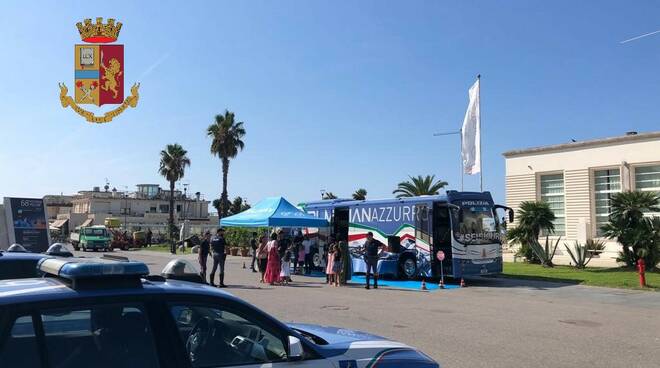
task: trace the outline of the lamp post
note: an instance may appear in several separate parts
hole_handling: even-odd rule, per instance
[[[125,188],[124,195],[124,227],[126,232],[128,232],[127,214],[128,210],[128,187],[126,186],[123,187]]]
[[[461,136],[461,148],[459,149],[460,157],[459,155],[460,161],[460,170],[461,186],[461,190],[462,192],[464,188],[463,181],[464,171],[462,153],[462,131],[460,128],[458,131],[454,131],[439,133],[434,133],[433,135],[434,137],[441,136],[453,135],[457,135]]]

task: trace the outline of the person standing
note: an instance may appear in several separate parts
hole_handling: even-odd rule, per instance
[[[226,256],[225,250],[226,246],[226,242],[224,236],[224,228],[219,228],[215,236],[211,238],[210,245],[212,253],[213,261],[213,265],[210,274],[210,285],[214,287],[214,278],[216,270],[219,268],[219,284],[218,286],[222,288],[227,287],[224,283],[225,264]]]
[[[250,246],[252,250],[252,254],[251,267],[252,272],[257,272],[255,265],[257,262],[257,248],[258,250],[257,234],[256,232],[252,232],[252,237],[250,241]]]
[[[152,242],[153,233],[152,233],[151,229],[148,229],[146,236],[146,246],[149,247],[151,246]]]
[[[271,236],[271,240],[268,242],[267,247],[268,257],[266,271],[264,277],[264,281],[272,285],[280,281],[280,259],[278,251],[278,235],[274,233]]]
[[[287,287],[290,280],[291,281],[290,263],[292,259],[292,245],[290,245],[284,253],[281,264],[280,281]]]
[[[210,232],[207,231],[204,235],[199,248],[198,257],[198,261],[200,265],[200,270],[201,270],[200,274],[205,283],[207,282],[206,276],[207,270],[207,260],[210,250]]]
[[[312,248],[312,243],[308,235],[305,235],[303,240],[302,245],[304,249],[304,258],[305,270],[305,274],[309,275],[312,271],[313,261],[312,257],[313,257],[311,250]]]
[[[348,244],[344,238],[339,241],[339,251],[341,263],[341,271],[339,275],[339,280],[340,284],[344,285],[348,282],[346,281],[351,279],[352,271],[352,267]]]
[[[336,243],[334,247],[333,256],[334,254],[333,261],[333,265],[332,265],[334,276],[334,286],[337,287],[340,285],[340,276],[342,272],[342,255],[339,247],[339,243]]]
[[[265,282],[264,277],[267,267],[268,257],[268,251],[267,246],[268,244],[266,235],[262,235],[259,240],[260,244],[256,252],[257,254],[258,266],[261,277],[260,281],[261,283]]]
[[[298,247],[298,251],[296,255],[294,252],[294,256],[297,262],[298,262],[298,266],[299,274],[303,275],[303,270],[305,258],[305,251],[304,247],[301,242],[300,246]]]
[[[371,272],[373,272],[374,280],[374,288],[377,289],[378,287],[378,273],[377,268],[378,260],[378,256],[383,245],[382,243],[377,240],[373,238],[373,233],[368,231],[367,235],[367,239],[364,245],[365,250],[365,254],[364,258],[366,265],[366,284],[365,288],[370,290],[370,280]]]
[[[335,279],[334,263],[335,255],[336,244],[333,238],[331,243],[328,246],[327,254],[326,275],[326,282],[331,285],[334,283]]]
[[[294,274],[298,274],[298,257],[299,251],[302,246],[303,237],[302,236],[301,232],[298,230],[295,235],[293,239],[293,246],[291,249],[292,256],[291,259],[293,263],[293,272]]]

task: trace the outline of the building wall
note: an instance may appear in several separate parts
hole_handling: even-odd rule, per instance
[[[622,190],[635,190],[635,171],[637,167],[660,163],[660,137],[654,137],[647,139],[638,139],[631,137],[630,141],[604,144],[594,144],[586,147],[572,148],[568,145],[559,149],[539,150],[535,152],[506,154],[506,201],[508,206],[518,210],[520,202],[527,201],[540,200],[540,176],[553,173],[562,173],[564,180],[564,198],[566,231],[559,245],[556,259],[558,263],[569,263],[570,259],[564,248],[563,243],[571,244],[576,240],[581,242],[597,237],[597,230],[595,213],[594,170],[616,168],[620,170]],[[598,266],[613,265],[620,247],[618,243],[606,240],[606,251],[599,258],[595,258],[590,265]]]

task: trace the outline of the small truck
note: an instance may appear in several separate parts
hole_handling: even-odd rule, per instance
[[[76,232],[72,232],[70,236],[70,240],[76,251],[81,249],[84,251],[90,250],[97,251],[95,250],[112,251],[111,244],[112,238],[106,227],[102,225],[82,227]]]

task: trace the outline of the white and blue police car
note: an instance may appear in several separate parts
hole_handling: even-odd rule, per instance
[[[0,367],[78,368],[83,367],[106,368],[288,367],[380,368],[385,367],[438,367],[437,363],[423,353],[407,345],[359,331],[302,324],[284,324],[249,304],[223,291],[201,284],[149,275],[148,267],[142,262],[97,259],[45,258],[40,261],[37,267],[44,277],[0,281]]]

